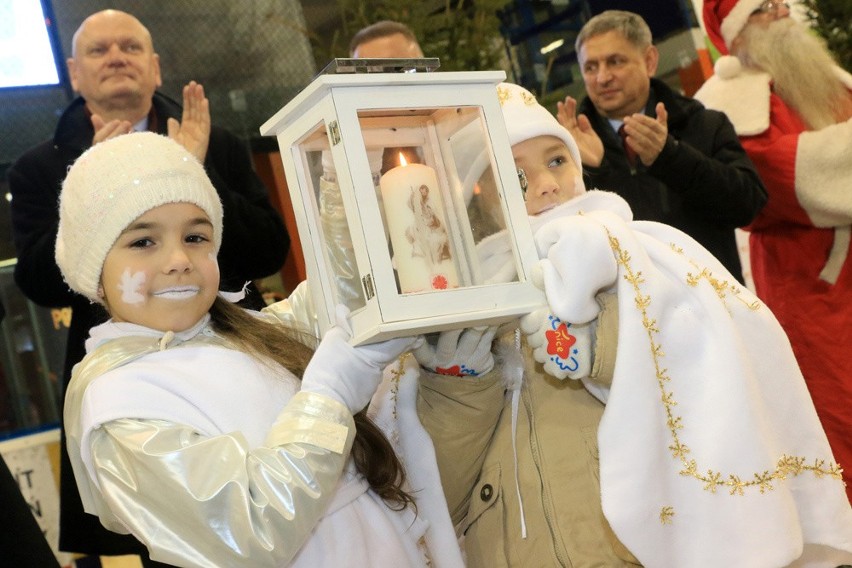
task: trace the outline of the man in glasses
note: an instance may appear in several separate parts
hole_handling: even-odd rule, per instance
[[[852,77],[836,65],[825,44],[806,27],[792,18],[789,3],[775,0],[704,0],[704,21],[707,33],[722,55],[715,65],[716,73],[695,96],[707,106],[727,112],[769,192],[769,201],[750,227],[752,270],[757,293],[774,312],[789,337],[837,461],[843,466],[848,495],[852,501],[852,361],[847,351],[852,341],[852,259],[850,255],[850,228],[852,212]]]

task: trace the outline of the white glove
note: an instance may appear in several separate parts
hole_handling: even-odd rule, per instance
[[[439,333],[431,342],[427,339],[421,346],[414,350],[414,356],[422,367],[438,374],[457,376],[478,376],[488,372],[494,367],[494,358],[491,351],[492,343],[498,327],[492,326],[452,330]]]
[[[616,283],[618,267],[604,226],[578,215],[551,221],[543,225],[535,234],[536,245],[541,259],[531,277],[533,283],[544,289],[551,312],[561,320],[579,323],[591,322],[601,311],[596,299],[597,293]]]
[[[549,313],[548,308],[542,308],[523,317],[520,321],[520,329],[527,337],[527,342],[533,349],[533,356],[536,361],[543,364],[545,372],[558,379],[562,380],[566,378],[577,379],[588,377],[591,372],[594,360],[594,348],[596,321],[580,325],[567,323]]]
[[[338,305],[336,315],[336,326],[330,329],[322,339],[304,373],[301,390],[321,394],[339,401],[348,407],[353,414],[360,412],[367,406],[381,381],[383,369],[402,354],[416,348],[423,341],[421,336],[394,339],[368,345],[352,346],[348,341],[351,337],[351,328],[348,321],[349,310],[344,306]]]

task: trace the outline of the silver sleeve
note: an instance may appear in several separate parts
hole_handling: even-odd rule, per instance
[[[131,532],[148,547],[152,559],[178,566],[243,567],[284,566],[296,555],[323,514],[335,492],[349,454],[354,433],[351,415],[329,408],[335,419],[326,421],[327,428],[345,428],[343,452],[303,441],[310,439],[309,426],[317,416],[315,410],[300,414],[290,401],[287,420],[301,425],[305,433],[286,436],[290,440],[277,447],[250,449],[240,432],[210,437],[201,434],[190,427],[160,420],[121,419],[108,422],[90,434],[91,460],[87,468],[99,490],[97,513],[106,527],[118,532]]]

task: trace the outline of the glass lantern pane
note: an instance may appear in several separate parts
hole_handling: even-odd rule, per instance
[[[335,294],[335,304],[344,304],[353,312],[365,306],[365,301],[361,284],[361,276],[357,266],[350,227],[339,186],[334,159],[329,147],[325,123],[320,123],[296,144],[300,151],[306,179],[305,187],[309,188],[311,202],[319,222],[321,246],[317,253],[322,255],[326,266],[330,269],[331,287]]]
[[[380,164],[377,194],[398,292],[402,294],[420,293],[499,282],[517,281],[516,255],[512,254],[506,229],[508,222],[504,212],[501,186],[497,175],[482,108],[477,106],[359,110],[358,116],[365,145],[372,163]],[[489,262],[496,244],[500,249],[500,263]]]

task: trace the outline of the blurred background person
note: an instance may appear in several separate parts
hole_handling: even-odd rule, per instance
[[[387,20],[383,20],[370,25],[356,32],[350,42],[349,51],[352,58],[420,58],[424,56],[416,37],[409,27],[399,22]]]

